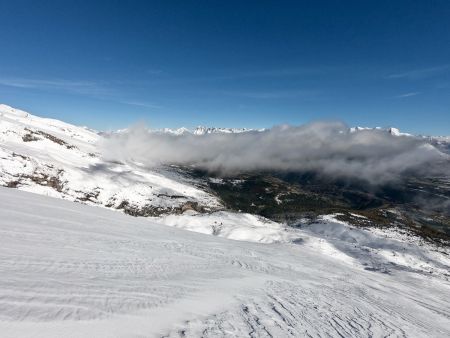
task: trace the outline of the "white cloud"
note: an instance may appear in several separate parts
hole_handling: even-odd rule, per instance
[[[403,98],[412,97],[420,94],[420,92],[411,92],[407,93],[396,96],[396,98]]]
[[[444,65],[433,67],[418,69],[411,70],[399,73],[396,73],[388,75],[387,78],[392,79],[403,79],[401,78],[414,80],[417,79],[426,78],[438,75],[442,73],[450,71],[450,65],[446,64],[448,65]]]
[[[402,174],[409,171],[417,172],[439,170],[438,161],[448,160],[448,156],[418,138],[394,136],[383,130],[367,130],[351,133],[344,124],[336,122],[316,122],[298,127],[290,126],[280,126],[261,132],[251,132],[239,134],[209,134],[202,136],[188,135],[173,135],[149,132],[145,127],[130,128],[128,132],[112,136],[104,145],[105,156],[126,161],[132,159],[153,167],[164,164],[193,165],[199,168],[224,175],[234,174],[243,171],[261,170],[276,171],[313,171],[333,177],[347,177],[365,179],[375,183],[384,182],[398,178]]]
[[[159,109],[163,107],[161,106],[156,104],[144,102],[138,101],[120,101],[120,103],[121,103],[134,106],[142,107],[152,109]]]
[[[102,94],[104,95],[110,92],[99,83],[91,81],[68,80],[64,79],[37,79],[13,77],[0,78],[0,85],[19,88],[37,89],[51,91],[61,91],[70,93],[81,94],[98,95]]]
[[[258,99],[269,99],[290,98],[301,97],[308,98],[317,96],[317,91],[309,90],[296,89],[292,90],[282,90],[260,91],[241,91],[237,92],[230,91],[220,92],[221,94],[233,96],[244,97]]]

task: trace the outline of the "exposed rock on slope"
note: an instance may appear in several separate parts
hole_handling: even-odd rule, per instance
[[[199,211],[217,210],[221,205],[218,199],[193,184],[170,169],[151,170],[137,163],[130,162],[126,163],[104,160],[98,150],[98,145],[105,137],[94,131],[55,120],[37,117],[23,111],[4,105],[0,105],[0,185],[85,203],[120,209],[132,215],[152,216],[192,209]]]

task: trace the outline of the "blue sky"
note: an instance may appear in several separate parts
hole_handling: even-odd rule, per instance
[[[376,126],[396,126],[405,131],[428,134],[450,134],[450,1],[162,1],[0,1],[0,102],[24,109],[39,115],[52,117],[102,130],[125,127],[138,121],[145,121],[152,127],[208,126],[265,127],[284,123],[299,124],[314,120],[341,120],[351,125]]]

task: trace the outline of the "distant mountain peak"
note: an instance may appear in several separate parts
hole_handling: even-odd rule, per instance
[[[192,133],[195,135],[200,135],[218,133],[241,133],[246,132],[253,131],[253,129],[241,128],[220,128],[212,127],[198,126]]]
[[[376,127],[367,127],[355,126],[357,127],[352,127],[349,129],[350,133],[353,133],[363,131],[367,131],[376,130],[385,131],[394,136],[414,136],[414,135],[407,133],[399,132],[401,131],[397,128],[393,127],[386,128]]]

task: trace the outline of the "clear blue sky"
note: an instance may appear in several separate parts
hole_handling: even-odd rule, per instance
[[[0,0],[0,101],[35,113],[101,129],[121,128],[142,119],[154,127],[171,127],[203,125],[247,127],[266,127],[283,123],[298,124],[319,119],[342,120],[350,125],[377,126],[396,126],[405,131],[429,134],[450,134],[450,1],[255,1],[42,1]]]

